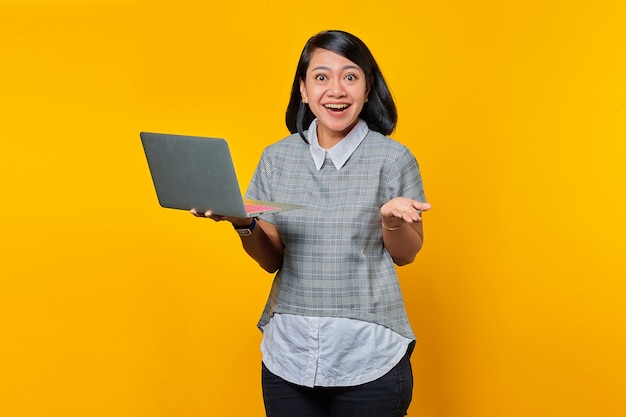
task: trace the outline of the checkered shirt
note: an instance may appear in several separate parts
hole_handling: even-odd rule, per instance
[[[305,208],[260,216],[264,220],[275,224],[285,247],[282,266],[275,277],[266,306],[258,324],[259,328],[265,325],[275,312],[320,317],[344,317],[367,321],[385,326],[410,339],[415,339],[406,314],[395,268],[391,257],[383,245],[380,207],[393,198],[401,196],[424,202],[425,198],[417,161],[408,149],[399,143],[374,131],[370,131],[341,169],[337,170],[328,157],[321,169],[317,170],[307,144],[295,133],[265,149],[246,194],[246,198],[280,201],[303,205]]]

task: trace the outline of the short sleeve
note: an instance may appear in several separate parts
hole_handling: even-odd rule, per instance
[[[272,201],[273,197],[272,193],[271,160],[268,149],[266,148],[263,153],[246,191],[245,198],[259,200]],[[274,216],[273,214],[265,214],[258,216],[262,219],[273,224],[275,223]]]
[[[402,147],[394,162],[389,174],[387,182],[387,201],[397,197],[407,197],[420,202],[427,202],[418,163],[416,159],[407,147]]]

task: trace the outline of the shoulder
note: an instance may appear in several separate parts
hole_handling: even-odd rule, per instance
[[[407,146],[392,138],[375,131],[370,130],[362,143],[369,153],[375,152],[373,153],[383,156],[387,159],[397,160],[400,159],[414,159],[413,155]]]
[[[295,133],[288,136],[272,144],[265,148],[264,153],[269,156],[277,156],[287,154],[293,154],[293,152],[298,152],[304,149],[308,149],[308,144],[301,138],[299,134]]]
[[[268,146],[263,150],[260,161],[261,165],[270,166],[277,166],[283,164],[298,163],[305,153],[308,148],[308,146],[298,134],[292,134]]]

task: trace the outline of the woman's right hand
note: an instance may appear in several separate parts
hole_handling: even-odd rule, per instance
[[[252,224],[253,218],[244,218],[225,216],[213,214],[210,210],[203,213],[199,213],[196,209],[191,209],[190,212],[194,217],[205,218],[209,218],[217,222],[222,221],[227,221],[231,222],[233,226],[237,227],[242,226],[248,226]]]

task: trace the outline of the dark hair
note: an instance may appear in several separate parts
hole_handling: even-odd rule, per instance
[[[307,142],[304,131],[315,118],[308,105],[303,103],[300,91],[300,81],[306,79],[306,73],[315,49],[320,48],[334,52],[348,59],[356,64],[364,71],[369,89],[368,101],[364,106],[359,117],[365,121],[372,130],[388,135],[394,131],[397,121],[397,110],[389,89],[379,68],[373,56],[367,46],[358,37],[343,31],[331,30],[321,32],[315,35],[308,40],[303,49],[296,70],[289,102],[286,113],[286,125],[291,133],[297,133]]]

